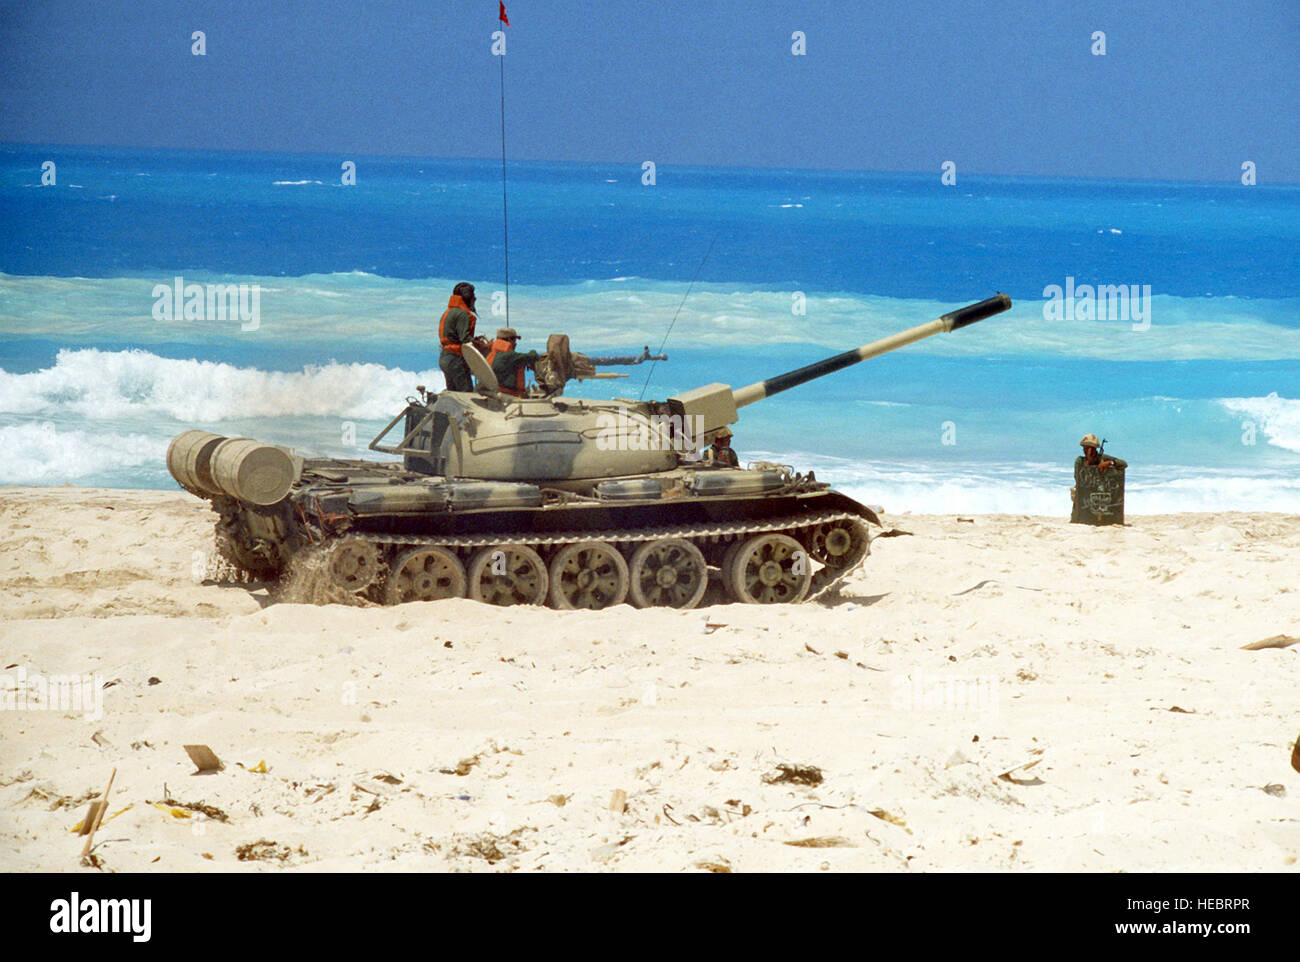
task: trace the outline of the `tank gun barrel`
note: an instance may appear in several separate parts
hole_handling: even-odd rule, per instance
[[[1000,293],[992,297],[945,314],[939,318],[795,370],[733,390],[736,408],[750,404],[806,382],[936,334],[950,332],[1003,312],[1012,307],[1009,296]]]
[[[737,409],[801,384],[938,333],[950,332],[1003,312],[1011,308],[1011,299],[999,292],[995,297],[954,310],[933,321],[887,336],[876,341],[789,372],[734,390],[727,385],[719,383],[704,385],[668,398],[667,405],[672,415],[692,419],[693,431],[707,437],[722,427],[738,420]]]

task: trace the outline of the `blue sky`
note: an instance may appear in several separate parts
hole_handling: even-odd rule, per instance
[[[1243,160],[1256,163],[1260,183],[1300,182],[1300,3],[1295,0],[1164,0],[1088,3],[1048,0],[1021,2],[837,2],[592,0],[580,3],[511,0],[506,77],[508,153],[511,159],[934,172],[951,159],[962,173],[1222,181],[1239,180]],[[150,0],[129,3],[0,1],[0,140],[14,142],[348,154],[496,157],[501,149],[498,63],[490,50],[497,0],[198,2]],[[205,31],[207,56],[192,56],[190,35]],[[1091,53],[1096,30],[1106,32],[1106,55]],[[806,36],[806,55],[792,54],[793,32]]]

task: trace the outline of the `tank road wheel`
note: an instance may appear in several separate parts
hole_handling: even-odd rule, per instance
[[[859,563],[869,553],[869,535],[866,524],[849,518],[816,526],[808,531],[803,540],[812,559],[831,569],[838,571],[850,568]]]
[[[345,537],[334,543],[328,550],[326,569],[331,583],[342,590],[354,593],[361,592],[376,581],[382,569],[379,549],[376,544],[357,537]]]
[[[600,609],[621,603],[626,599],[629,588],[629,576],[628,565],[618,550],[606,543],[592,541],[568,545],[560,549],[552,559],[549,569],[550,582],[549,599],[552,607],[559,609]]]
[[[443,546],[413,547],[394,558],[384,591],[384,603],[391,605],[414,601],[427,601],[466,597],[467,581],[464,567],[455,553]]]
[[[719,569],[722,574],[724,584],[729,584],[729,574],[736,554],[744,543],[746,539],[742,536],[737,538],[728,545],[723,554],[723,557]]]
[[[664,606],[682,609],[693,609],[701,600],[708,586],[708,573],[705,559],[700,549],[690,542],[680,539],[665,539],[642,544],[635,550],[630,563],[630,599],[637,608]]]
[[[761,534],[746,540],[735,550],[726,574],[728,587],[736,600],[746,603],[770,604],[775,603],[797,603],[807,595],[811,582],[811,564],[807,551],[793,538],[780,534]]]
[[[505,606],[519,604],[540,605],[545,604],[549,582],[546,565],[536,551],[524,545],[497,545],[480,549],[473,557],[469,566],[468,581],[468,595],[471,599],[489,604]]]

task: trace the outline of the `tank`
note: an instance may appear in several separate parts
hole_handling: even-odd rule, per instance
[[[368,447],[401,461],[302,459],[283,447],[193,430],[177,435],[166,454],[169,472],[184,489],[212,503],[221,557],[250,579],[279,582],[283,599],[393,604],[461,597],[497,605],[529,604],[594,609],[625,603],[691,609],[717,584],[732,601],[761,604],[803,602],[828,592],[868,558],[873,527],[882,527],[876,512],[789,465],[761,462],[735,468],[698,456],[702,445],[729,431],[741,408],[934,334],[950,332],[1010,309],[1010,297],[1000,294],[928,322],[789,372],[736,389],[714,382],[659,401],[569,399],[562,394],[567,380],[604,376],[589,357],[570,351],[567,337],[553,334],[536,369],[538,387],[524,399],[502,392],[486,360],[468,344],[463,350],[478,383],[475,392],[427,392],[422,386]]]

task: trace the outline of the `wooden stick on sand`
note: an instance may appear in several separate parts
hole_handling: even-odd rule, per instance
[[[116,767],[111,773],[109,782],[97,804],[96,808],[92,813],[85,843],[81,855],[83,859],[89,855],[92,847],[94,834],[104,818],[107,807],[107,800],[116,776]]]

